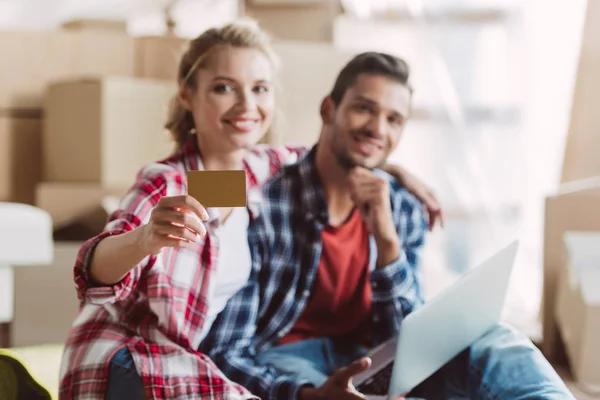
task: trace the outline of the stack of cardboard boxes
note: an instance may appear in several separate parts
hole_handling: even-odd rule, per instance
[[[329,0],[245,0],[245,11],[247,15],[257,20],[263,28],[272,34],[275,38],[283,40],[333,43],[334,35],[334,23],[336,16],[340,14],[342,9],[339,1]]]
[[[597,209],[600,199],[600,177],[563,184],[559,192],[546,198],[544,236],[544,279],[543,316],[544,334],[542,348],[546,356],[555,362],[559,362],[565,354],[573,376],[583,391],[600,394],[600,378],[597,355],[600,350],[600,300],[597,295],[600,282],[600,214]]]
[[[600,159],[597,154],[600,138],[597,132],[600,116],[594,108],[600,98],[600,80],[597,73],[600,61],[600,2],[587,2],[576,76],[562,168],[561,185],[558,192],[546,198],[544,237],[543,351],[549,359],[558,360],[566,355],[575,379],[589,392],[600,394],[600,303],[598,296],[600,283],[600,242],[598,234],[600,230]]]
[[[163,128],[168,103],[176,91],[175,82],[142,78],[99,76],[51,83],[47,89],[43,129],[43,182],[38,187],[36,204],[51,213],[55,223],[55,228],[61,228],[59,224],[94,212],[105,195],[121,196],[134,181],[137,173],[141,167],[148,163],[168,156],[173,151],[173,144]],[[94,226],[90,233],[95,235],[102,226]]]
[[[600,394],[600,371],[598,367],[598,356],[600,352],[600,292],[598,288],[600,284],[600,232],[582,232],[572,231],[565,234],[564,238],[565,254],[564,263],[560,271],[557,298],[557,306],[555,313],[561,335],[564,342],[572,373],[582,389],[591,394]]]
[[[106,195],[121,195],[132,182],[139,168],[148,162],[167,156],[172,150],[172,144],[162,128],[170,98],[174,95],[177,62],[185,47],[185,40],[171,37],[130,37],[121,24],[87,24],[78,22],[69,24],[59,31],[45,32],[0,32],[0,47],[9,55],[0,65],[0,158],[0,200],[38,205],[52,215],[57,230],[99,206],[101,198]]]
[[[78,308],[77,298],[73,290],[72,271],[75,258],[82,241],[98,233],[105,225],[107,213],[102,201],[108,196],[120,197],[132,183],[137,172],[144,164],[168,155],[173,146],[162,128],[169,100],[176,92],[175,82],[177,62],[185,46],[185,40],[171,37],[130,37],[122,24],[98,24],[76,23],[53,32],[0,32],[0,47],[6,55],[0,65],[0,202],[15,202],[35,205],[51,214],[55,234],[54,259],[51,265],[37,265],[15,268],[13,288],[15,294],[14,319],[8,327],[8,346],[22,346],[63,342]],[[47,304],[49,298],[52,303],[52,313],[38,313],[31,304]]]

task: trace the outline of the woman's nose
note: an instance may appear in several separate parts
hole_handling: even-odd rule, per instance
[[[245,91],[241,93],[239,101],[240,106],[242,107],[244,111],[251,111],[256,109],[257,108],[257,104],[255,96],[253,92],[251,91]]]

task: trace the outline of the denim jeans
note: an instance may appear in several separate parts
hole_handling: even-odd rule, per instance
[[[428,400],[444,399],[545,400],[575,400],[573,396],[548,362],[530,340],[512,329],[502,325],[498,325],[483,336],[468,349],[453,359],[411,392],[407,398],[424,398]],[[259,354],[256,360],[263,365],[268,365],[283,373],[292,375],[310,381],[316,386],[322,385],[333,372],[365,354],[362,349],[347,345],[341,345],[325,338],[304,341],[275,347]]]
[[[107,390],[105,399],[108,400],[146,400],[145,389],[141,378],[136,369],[133,359],[129,351],[126,347],[119,350],[113,357],[110,362]]]

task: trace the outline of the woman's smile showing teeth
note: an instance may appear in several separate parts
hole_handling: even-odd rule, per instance
[[[229,120],[228,123],[235,129],[240,132],[249,132],[254,130],[258,124],[259,120],[255,119],[232,119],[234,120]]]

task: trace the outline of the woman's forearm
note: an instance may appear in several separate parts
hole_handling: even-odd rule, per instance
[[[118,235],[108,237],[100,241],[95,248],[90,265],[90,274],[92,279],[100,284],[107,285],[112,285],[121,281],[129,271],[137,265],[150,254],[142,248],[139,240],[143,226]]]

